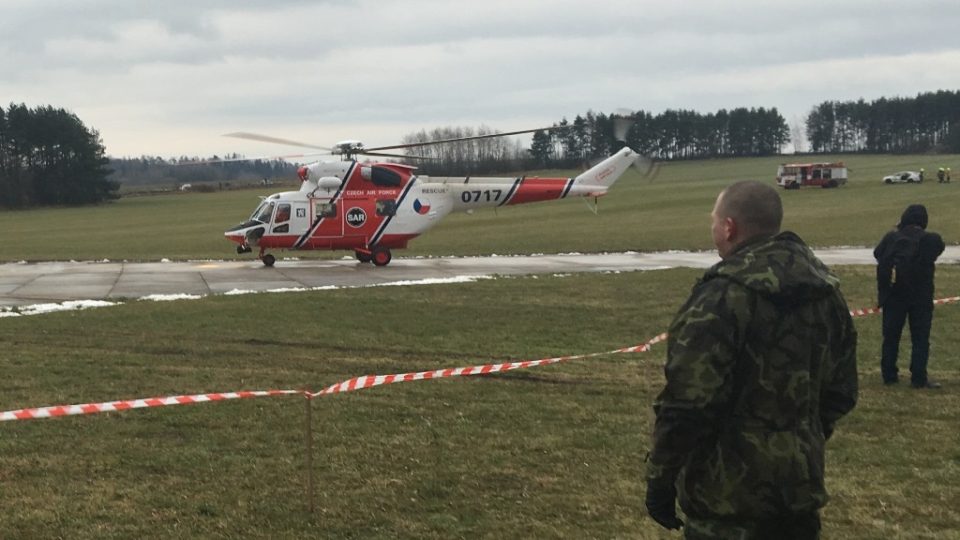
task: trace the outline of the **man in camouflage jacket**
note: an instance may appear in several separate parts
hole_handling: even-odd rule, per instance
[[[820,529],[819,510],[828,501],[824,485],[824,447],[838,419],[853,409],[857,399],[856,332],[836,278],[795,233],[779,232],[783,206],[774,188],[757,182],[738,182],[719,195],[712,216],[714,242],[723,260],[704,273],[669,328],[665,387],[655,402],[656,422],[648,467],[646,505],[651,517],[664,527],[676,529],[684,525],[676,515],[676,497],[687,518],[685,538],[818,538]]]

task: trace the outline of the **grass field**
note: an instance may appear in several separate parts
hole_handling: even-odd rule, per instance
[[[304,399],[280,397],[0,424],[0,538],[674,538],[644,516],[642,472],[652,424],[651,404],[663,381],[664,346],[647,353],[616,355],[490,376],[408,383],[321,398],[313,403],[317,511],[309,515],[304,498]],[[382,374],[603,351],[640,343],[663,331],[700,271],[682,269],[635,273],[505,278],[465,284],[220,297],[167,303],[135,302],[96,310],[0,319],[0,410],[156,396],[276,388],[320,388],[361,374]],[[861,401],[828,445],[827,484],[833,498],[824,512],[825,538],[960,538],[960,304],[937,307],[932,338],[931,376],[945,384],[937,393],[879,384],[879,319],[858,318]],[[574,200],[453,216],[412,244],[409,255],[686,249],[709,249],[708,215],[717,191],[736,178],[771,179],[779,158],[667,164],[653,183],[626,176],[601,203],[598,217]],[[252,211],[258,191],[126,198],[100,207],[0,213],[0,225],[9,233],[0,260],[214,258],[234,256],[221,231]],[[925,156],[850,156],[851,183],[837,190],[808,189],[783,193],[788,225],[814,245],[874,245],[908,203],[923,202],[931,211],[931,226],[953,245],[960,236],[958,183],[882,186],[878,178],[892,171],[941,166]],[[873,267],[838,267],[851,308],[874,305]],[[938,268],[938,296],[960,294],[960,266]],[[936,159],[958,171],[958,155]]]
[[[715,196],[727,184],[742,179],[772,181],[778,164],[786,158],[706,160],[663,164],[655,181],[643,180],[631,169],[599,203],[599,215],[592,214],[582,200],[567,200],[450,216],[395,256],[586,252],[712,248],[709,235],[704,233]],[[274,186],[268,190],[245,190],[215,193],[193,193],[124,198],[98,207],[0,212],[0,227],[6,234],[0,261],[39,260],[133,260],[237,258],[232,245],[223,238],[223,231],[245,219],[258,203],[259,197],[282,189]],[[931,214],[931,229],[940,231],[951,244],[960,239],[960,219],[956,219],[960,198],[960,178],[950,185],[929,181],[919,185],[883,185],[880,177],[901,170],[947,166],[960,171],[960,156],[852,156],[823,156],[823,160],[844,159],[851,170],[848,186],[832,190],[813,188],[782,192],[786,210],[785,227],[795,229],[814,246],[873,245],[895,224],[905,205],[916,202],[926,204]],[[347,252],[285,252],[278,256],[343,257]],[[576,171],[551,171],[540,174],[567,176]]]
[[[663,345],[648,353],[610,356],[494,376],[406,383],[317,399],[314,404],[317,511],[311,517],[304,508],[304,399],[281,397],[9,423],[0,426],[0,537],[129,538],[155,537],[288,538],[670,538],[645,517],[641,476],[652,422],[651,403],[662,382]],[[210,298],[176,303],[133,302],[112,308],[0,320],[1,409],[243,389],[322,387],[361,374],[382,374],[609,350],[642,342],[663,330],[699,272],[675,270],[616,274],[506,278],[469,284]],[[946,383],[939,393],[881,386],[878,373],[879,320],[858,318],[861,401],[828,446],[828,486],[834,498],[824,513],[826,538],[955,538],[960,527],[960,457],[956,420],[960,411],[960,304],[936,309],[931,376]],[[872,305],[872,267],[839,267],[850,307]],[[960,267],[942,267],[938,274],[940,291],[960,292]]]

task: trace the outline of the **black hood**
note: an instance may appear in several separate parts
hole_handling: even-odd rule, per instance
[[[902,229],[910,225],[914,225],[918,226],[922,229],[926,229],[928,222],[928,216],[927,209],[922,204],[914,204],[907,207],[903,213],[897,226],[897,229]]]

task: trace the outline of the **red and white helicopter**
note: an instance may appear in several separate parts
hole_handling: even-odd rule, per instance
[[[339,143],[332,149],[252,133],[232,133],[227,136],[326,150],[343,158],[337,161],[318,161],[299,168],[298,173],[302,183],[299,190],[277,193],[265,198],[246,221],[224,232],[225,236],[237,244],[237,253],[247,253],[259,247],[258,258],[267,266],[273,266],[277,259],[266,250],[353,250],[358,260],[385,267],[392,259],[391,249],[404,249],[410,240],[422,234],[452,212],[578,197],[602,197],[632,164],[648,175],[653,163],[627,146],[574,178],[508,177],[430,177],[415,174],[416,167],[397,163],[362,163],[353,158],[360,155],[402,158],[410,157],[381,151],[534,132],[538,129],[513,132],[428,142],[367,148],[361,142],[352,140]]]

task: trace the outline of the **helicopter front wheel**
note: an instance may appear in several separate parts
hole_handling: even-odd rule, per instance
[[[276,261],[276,259],[274,255],[270,254],[265,254],[261,259],[264,265],[268,267],[273,267]]]

